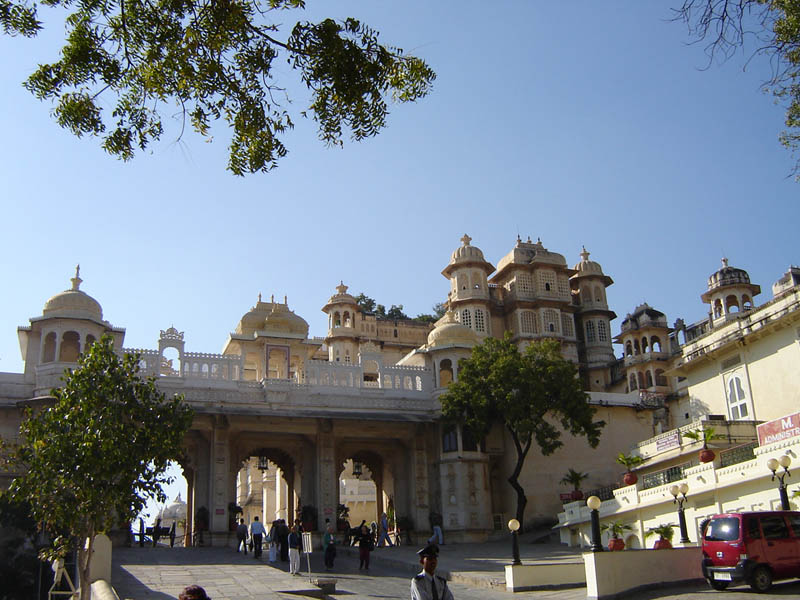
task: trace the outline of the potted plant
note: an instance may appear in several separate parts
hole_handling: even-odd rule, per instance
[[[654,534],[659,535],[659,539],[655,541],[654,548],[655,550],[662,549],[671,549],[672,547],[671,541],[674,533],[674,525],[670,524],[662,524],[656,527],[650,528],[645,534],[645,538],[647,538]]]
[[[624,532],[633,530],[630,525],[624,524],[620,521],[613,521],[615,522],[604,523],[601,527],[601,532],[609,532],[611,536],[608,546],[610,551],[619,551],[625,549],[625,542],[620,536],[624,534]]]
[[[626,472],[623,477],[623,481],[626,486],[637,484],[638,477],[632,470],[643,463],[644,459],[640,456],[628,455],[620,452],[615,461],[626,468]]]
[[[560,483],[564,485],[573,485],[573,490],[570,497],[574,500],[581,500],[584,495],[580,488],[581,482],[589,477],[588,473],[582,473],[571,468],[570,468],[563,478],[561,479]]]
[[[337,530],[340,532],[345,532],[349,531],[350,527],[349,516],[349,508],[344,504],[339,504],[337,508]]]
[[[197,535],[197,543],[202,546],[204,544],[203,537],[203,532],[209,530],[210,514],[208,510],[205,506],[200,506],[197,510],[195,516],[195,531]]]
[[[712,462],[715,458],[715,453],[708,448],[708,443],[715,440],[724,438],[724,435],[715,433],[714,427],[704,427],[701,429],[682,433],[685,438],[695,441],[693,442],[703,442],[703,447],[699,454],[699,458],[700,462],[705,463]]]
[[[239,514],[243,514],[243,509],[239,506],[232,502],[228,504],[229,527],[229,531],[235,531],[237,526],[237,517]]]

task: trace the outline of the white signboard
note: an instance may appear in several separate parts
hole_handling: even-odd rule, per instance
[[[308,554],[312,553],[312,541],[311,532],[302,532],[302,551]]]

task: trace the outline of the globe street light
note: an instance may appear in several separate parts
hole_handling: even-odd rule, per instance
[[[512,543],[513,565],[521,565],[520,555],[519,550],[518,535],[518,531],[520,528],[520,522],[516,519],[511,519],[508,523],[508,527],[511,532],[512,538]]]
[[[601,504],[601,500],[596,496],[590,496],[587,500],[587,505],[590,510],[591,524],[591,552],[600,552],[604,551],[601,541],[600,525],[599,520],[599,512],[598,510]]]
[[[787,455],[783,455],[778,459],[772,458],[767,461],[767,468],[772,471],[772,482],[777,477],[779,481],[778,487],[781,501],[781,506],[782,510],[790,510],[790,506],[784,477],[791,476],[788,468],[791,463],[791,457]],[[775,473],[779,467],[783,467],[784,472],[780,474]]]
[[[673,495],[673,503],[678,505],[678,513],[680,533],[681,536],[680,543],[685,544],[690,542],[688,535],[684,511],[684,505],[687,499],[686,495],[689,488],[688,484],[684,482],[679,485],[672,485],[669,492]]]

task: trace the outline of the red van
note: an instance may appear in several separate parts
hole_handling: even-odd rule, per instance
[[[767,592],[775,580],[800,577],[800,512],[790,511],[765,511],[721,514],[715,515],[702,525],[702,573],[713,589],[722,590],[735,582],[747,582],[756,592]]]

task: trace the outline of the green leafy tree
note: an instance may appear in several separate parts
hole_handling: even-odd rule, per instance
[[[355,297],[356,302],[363,312],[371,314],[375,312],[376,308],[376,303],[374,299],[366,296],[363,292]]]
[[[146,497],[154,497],[161,503],[167,499],[160,486],[171,481],[164,473],[170,461],[180,458],[183,437],[191,422],[193,412],[178,395],[169,400],[157,390],[153,379],[142,380],[139,376],[138,356],[127,354],[121,358],[113,351],[111,336],[105,336],[78,359],[78,369],[66,372],[62,388],[52,390],[55,404],[38,412],[30,411],[20,429],[20,441],[10,460],[23,474],[13,480],[8,492],[13,501],[29,503],[34,520],[55,534],[65,532],[67,536],[56,536],[51,547],[42,553],[42,558],[50,559],[64,555],[68,548],[70,535],[78,540],[78,565],[81,581],[81,599],[90,600],[89,573],[92,541],[95,535],[121,523],[132,521],[144,507]]]
[[[588,404],[587,395],[582,388],[575,365],[561,356],[559,343],[551,340],[531,343],[522,353],[511,339],[510,332],[502,339],[488,338],[481,344],[473,348],[471,357],[459,362],[458,377],[440,397],[443,417],[448,422],[462,422],[475,439],[483,439],[494,424],[499,423],[508,431],[516,451],[516,465],[507,479],[517,494],[516,519],[523,524],[527,498],[518,477],[534,441],[543,455],[550,455],[563,445],[561,439],[562,431],[586,437],[590,446],[597,447],[604,422],[594,420],[595,410]]]
[[[778,101],[786,105],[785,124],[787,128],[780,136],[781,143],[795,153],[800,149],[800,3],[796,0],[685,0],[680,8],[675,10],[677,20],[682,20],[688,25],[690,35],[696,42],[704,44],[710,65],[715,59],[728,59],[750,39],[756,44],[755,54],[766,55],[773,70],[765,85],[766,90],[772,92]],[[800,158],[795,163],[793,171],[800,181]]]
[[[379,43],[379,33],[352,17],[339,22],[327,18],[319,23],[299,21],[290,30],[279,25],[284,11],[305,9],[305,0],[112,0],[94,3],[75,0],[45,0],[42,5],[65,14],[66,35],[60,57],[53,63],[41,65],[24,84],[38,99],[53,101],[55,122],[77,135],[101,136],[104,150],[126,161],[163,134],[162,113],[182,115],[179,138],[188,125],[210,140],[212,123],[222,118],[232,129],[228,167],[236,175],[272,169],[287,152],[281,137],[294,126],[285,83],[277,81],[278,63],[286,63],[310,92],[310,105],[299,113],[317,121],[319,138],[326,144],[340,146],[346,133],[355,141],[376,135],[386,124],[389,100],[412,102],[428,94],[436,75],[423,60],[403,53],[401,49]],[[6,34],[34,37],[43,27],[35,0],[0,0],[0,25]]]
[[[390,309],[386,313],[386,318],[390,319],[399,320],[406,320],[410,318],[404,313],[402,304],[398,305],[391,305]]]
[[[435,303],[432,307],[433,314],[420,314],[415,317],[415,320],[420,321],[427,323],[434,323],[444,316],[447,309],[446,303]]]

